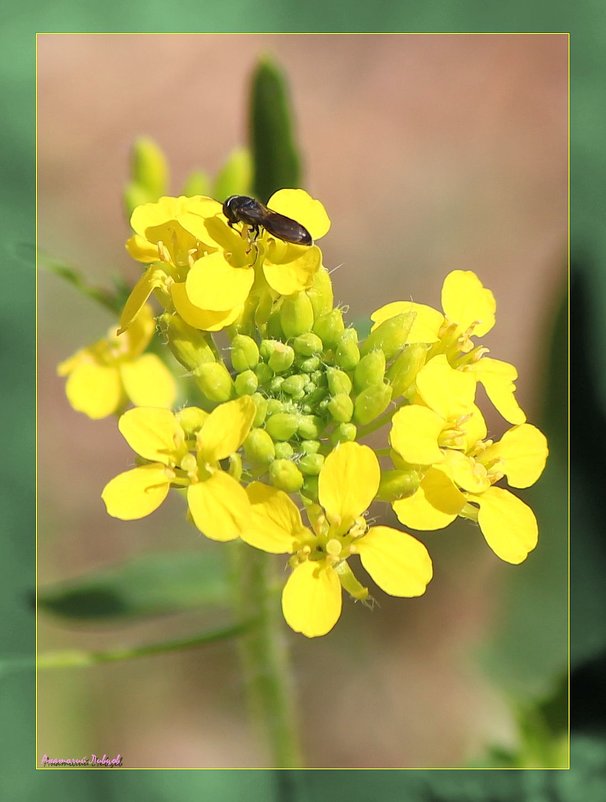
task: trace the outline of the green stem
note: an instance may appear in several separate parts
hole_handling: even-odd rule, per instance
[[[284,625],[280,612],[272,556],[241,543],[234,543],[232,547],[234,585],[237,610],[241,616],[254,614],[251,626],[238,642],[250,706],[251,714],[271,751],[273,768],[294,768],[302,766],[302,762],[295,719],[293,699],[294,695],[284,633]]]

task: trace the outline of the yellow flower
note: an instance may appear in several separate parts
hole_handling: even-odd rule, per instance
[[[67,376],[66,395],[72,407],[94,419],[100,419],[115,413],[129,400],[138,406],[172,407],[176,397],[176,386],[172,375],[157,355],[144,353],[155,332],[155,323],[151,307],[144,306],[135,324],[130,328],[125,336],[117,337],[115,327],[110,329],[107,337],[81,350],[58,365],[57,371],[59,376]]]
[[[496,303],[492,292],[483,286],[479,278],[471,271],[455,270],[448,274],[444,281],[441,295],[443,314],[428,306],[411,302],[394,302],[381,307],[372,314],[373,331],[383,322],[397,315],[411,311],[415,312],[415,318],[406,343],[425,343],[430,346],[429,359],[440,353],[444,353],[452,367],[471,374],[476,382],[481,382],[494,406],[509,423],[522,424],[527,418],[514,397],[517,372],[514,366],[505,362],[483,356],[489,351],[484,346],[476,347],[470,337],[486,335],[495,325]]]
[[[376,456],[369,447],[353,443],[343,443],[326,458],[319,476],[319,505],[312,505],[307,509],[313,531],[303,525],[299,510],[283,491],[254,482],[247,489],[252,511],[241,533],[242,539],[256,547],[272,553],[290,553],[293,570],[283,590],[282,606],[285,619],[292,629],[311,638],[327,634],[335,625],[341,613],[343,587],[353,598],[364,600],[369,591],[358,582],[347,562],[352,555],[358,554],[364,567],[380,588],[392,596],[411,597],[422,595],[432,577],[432,564],[425,546],[410,535],[385,526],[368,527],[363,515],[375,496],[379,485],[380,469]]]
[[[125,521],[145,517],[159,507],[167,496],[171,486],[186,488],[189,510],[195,524],[201,532],[211,539],[225,541],[237,538],[251,507],[245,491],[236,479],[221,469],[219,462],[233,454],[239,449],[249,432],[256,410],[254,401],[248,396],[219,405],[210,415],[194,407],[187,408],[176,414],[164,409],[136,408],[120,416],[119,429],[133,450],[145,460],[145,464],[120,474],[110,481],[103,490],[102,496],[109,514]]]
[[[479,440],[464,450],[441,449],[442,459],[425,472],[418,489],[413,495],[394,502],[393,508],[402,523],[415,529],[432,530],[443,528],[460,516],[477,522],[489,546],[502,560],[516,564],[522,562],[535,547],[538,539],[538,526],[532,510],[511,492],[493,485],[505,476],[512,487],[525,488],[535,483],[543,471],[548,453],[547,442],[543,434],[529,423],[510,428],[498,443]]]

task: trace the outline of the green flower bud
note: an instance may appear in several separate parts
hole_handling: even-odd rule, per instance
[[[328,388],[320,387],[305,396],[303,407],[303,412],[309,414],[316,410],[319,405],[328,397]]]
[[[318,440],[303,440],[300,444],[300,448],[304,454],[315,454],[319,451],[321,444]]]
[[[329,367],[326,374],[327,376],[328,387],[332,395],[337,395],[343,393],[349,395],[352,389],[352,382],[348,375],[343,371],[337,368]]]
[[[250,395],[256,392],[259,383],[256,374],[251,370],[247,370],[238,374],[234,381],[237,396]]]
[[[321,359],[317,356],[311,356],[299,361],[298,366],[301,371],[305,373],[310,374],[316,372],[321,364]]]
[[[175,413],[175,416],[178,422],[187,435],[194,435],[201,429],[208,415],[208,413],[198,407],[190,406],[182,409]]]
[[[299,419],[296,414],[283,412],[278,412],[267,419],[265,426],[267,431],[274,441],[280,440],[284,441],[288,440],[297,432],[299,425]]]
[[[321,370],[314,370],[310,375],[310,380],[314,382],[319,388],[321,386],[326,388],[327,384],[326,374]]]
[[[277,394],[281,391],[284,380],[284,376],[274,376],[269,384],[269,389],[272,394]]]
[[[380,483],[377,498],[383,501],[392,502],[411,495],[417,490],[420,484],[420,478],[418,473],[413,470],[405,470],[397,469],[395,470],[382,471]]]
[[[342,442],[351,442],[355,441],[357,434],[357,427],[351,423],[341,423],[331,434],[330,440],[333,445]]]
[[[207,174],[201,171],[194,171],[187,177],[182,194],[187,197],[192,197],[198,195],[210,196],[212,193],[211,183]]]
[[[352,417],[354,409],[354,404],[350,396],[344,393],[340,393],[330,399],[327,405],[327,409],[334,420],[338,422],[349,422]]]
[[[277,459],[289,459],[294,455],[294,450],[292,446],[287,442],[282,441],[275,444],[275,455]]]
[[[196,381],[203,394],[210,400],[220,403],[226,402],[235,396],[235,388],[234,383],[226,367],[221,363],[214,363],[202,364],[196,371]]]
[[[250,193],[252,178],[252,166],[250,152],[245,148],[238,148],[231,153],[215,180],[213,196],[221,201],[235,194],[241,194],[246,195]]]
[[[357,343],[358,337],[356,330],[352,328],[348,328],[342,333],[337,343],[335,357],[335,361],[338,366],[344,370],[354,370],[360,359],[360,351]]]
[[[293,374],[284,380],[282,386],[282,391],[287,394],[293,396],[299,393],[302,393],[307,382],[307,378],[305,375],[297,374]]]
[[[255,428],[251,430],[244,443],[244,448],[247,459],[252,463],[256,465],[268,465],[275,457],[275,447],[272,439],[268,432],[260,428]]]
[[[392,395],[394,398],[399,396],[406,392],[411,385],[416,381],[416,376],[425,363],[427,354],[427,347],[423,344],[411,344],[405,347],[387,371],[387,377],[392,386]]]
[[[162,151],[154,141],[146,137],[140,137],[134,142],[131,157],[131,174],[134,182],[147,191],[150,200],[156,200],[165,193],[168,181],[168,167],[166,159]]]
[[[259,393],[254,393],[252,397],[255,403],[256,409],[255,417],[253,422],[253,426],[258,427],[262,425],[266,418],[268,406],[268,400]]]
[[[290,368],[294,361],[294,350],[289,346],[283,343],[279,343],[279,345],[274,348],[268,360],[269,367],[276,373],[280,373],[284,372]]]
[[[269,417],[279,412],[284,412],[284,404],[281,400],[272,398],[267,400],[267,416]]]
[[[147,203],[157,201],[157,196],[136,182],[129,182],[124,189],[123,200],[128,216],[130,216],[136,207]]]
[[[285,336],[289,338],[297,336],[311,331],[314,321],[314,316],[311,302],[307,295],[303,290],[290,296],[284,297],[280,309],[280,318],[281,326]]]
[[[234,478],[238,481],[240,481],[242,474],[243,467],[242,462],[242,456],[238,453],[234,453],[229,456],[228,473]]]
[[[323,345],[322,341],[317,335],[312,332],[307,332],[296,337],[292,344],[296,354],[299,356],[308,357],[321,353],[323,349]]]
[[[385,354],[380,350],[375,350],[363,356],[355,369],[354,378],[354,384],[358,392],[370,386],[383,383],[385,372],[386,363]]]
[[[318,476],[313,476],[307,475],[304,480],[302,489],[300,490],[301,494],[305,496],[305,498],[313,502],[318,501]]]
[[[268,322],[272,312],[273,306],[273,299],[270,290],[259,291],[250,294],[245,305],[254,305],[254,320],[255,326],[259,329]],[[281,331],[278,331],[277,336],[278,338],[282,336]],[[272,333],[270,336],[274,336]]]
[[[299,468],[303,474],[315,476],[319,474],[324,462],[324,456],[318,453],[313,454],[307,454],[300,459],[299,464]]]
[[[301,438],[305,440],[314,440],[319,439],[323,426],[321,418],[315,415],[303,415],[299,417],[298,426],[298,433]]]
[[[316,321],[313,327],[313,332],[320,337],[325,347],[331,348],[335,346],[345,327],[341,310],[334,309],[329,312],[320,316]]]
[[[267,321],[267,335],[271,338],[278,340],[284,337],[284,335],[281,327],[280,316],[280,311],[277,309],[272,312]]]
[[[304,481],[303,476],[297,467],[292,461],[284,459],[277,459],[269,466],[269,477],[272,485],[288,493],[297,492],[302,486]]]
[[[256,343],[251,337],[242,334],[238,334],[232,339],[230,350],[232,368],[238,373],[255,368],[259,361],[259,349]]]
[[[316,273],[313,280],[312,285],[307,291],[313,310],[314,318],[316,320],[323,315],[328,313],[332,310],[334,301],[332,284],[328,270],[322,266]]]
[[[259,381],[259,385],[266,385],[270,382],[274,375],[273,370],[266,363],[262,362],[255,367],[254,371]]]
[[[417,313],[412,312],[402,313],[386,320],[377,327],[368,337],[362,347],[362,353],[367,354],[374,350],[379,349],[383,351],[387,360],[391,359],[404,345],[409,334]]]
[[[318,389],[316,384],[312,381],[307,381],[304,386],[304,390],[306,395],[310,395],[311,394],[317,389]]]
[[[355,400],[354,411],[354,421],[360,425],[365,425],[369,423],[381,414],[388,406],[391,400],[391,387],[385,384],[371,386],[362,391]]]
[[[177,315],[165,313],[160,316],[158,323],[161,329],[166,334],[169,348],[177,360],[186,368],[195,375],[200,365],[215,362],[215,355],[209,343],[209,335],[191,327]]]

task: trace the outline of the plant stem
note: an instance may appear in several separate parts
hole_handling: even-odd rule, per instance
[[[237,614],[244,616],[252,623],[238,642],[250,706],[251,714],[270,749],[273,768],[294,768],[302,766],[293,702],[294,695],[282,620],[278,601],[272,556],[250,547],[243,543],[234,543],[232,548],[234,584]]]

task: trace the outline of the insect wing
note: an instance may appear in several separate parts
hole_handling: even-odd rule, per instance
[[[264,219],[260,222],[270,234],[284,241],[295,244],[312,245],[312,238],[307,229],[297,222],[279,213],[268,210]]]

